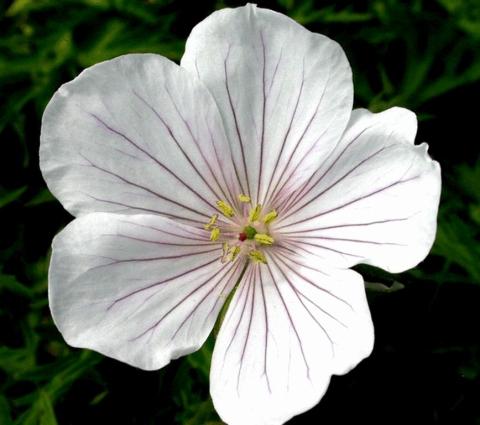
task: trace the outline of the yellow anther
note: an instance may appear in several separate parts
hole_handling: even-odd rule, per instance
[[[249,258],[254,261],[258,263],[262,263],[265,264],[267,263],[265,255],[260,251],[256,250],[251,250],[248,254]]]
[[[252,200],[251,199],[248,195],[243,194],[239,194],[238,197],[239,201],[243,203],[248,203]]]
[[[222,246],[222,255],[225,256],[228,252],[230,248],[227,242],[224,242]]]
[[[262,208],[261,204],[257,204],[255,207],[250,210],[249,215],[249,222],[254,222],[254,221],[258,220],[262,210]]]
[[[232,246],[230,249],[230,261],[235,261],[235,260],[239,254],[241,250],[240,246]]]
[[[274,239],[270,236],[267,234],[256,233],[254,237],[255,241],[256,241],[263,245],[272,245],[274,241]]]
[[[264,216],[263,221],[265,224],[269,224],[270,223],[276,219],[278,215],[275,209],[272,210]]]
[[[220,200],[216,202],[216,204],[218,208],[222,213],[224,215],[230,218],[234,216],[234,211],[232,207],[227,203],[223,201]]]
[[[218,214],[213,214],[210,219],[208,223],[204,225],[204,227],[206,230],[210,230],[215,224],[218,218]]]
[[[230,247],[227,242],[224,242],[222,246],[222,251],[221,262],[224,263],[229,259],[227,257]]]
[[[214,227],[211,231],[210,235],[210,239],[211,241],[215,241],[219,238],[220,234],[220,229],[218,227]]]

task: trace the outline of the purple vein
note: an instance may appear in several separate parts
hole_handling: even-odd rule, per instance
[[[268,313],[265,295],[264,291],[262,275],[261,270],[258,270],[260,283],[261,292],[264,315],[265,328],[264,345],[265,345],[263,362],[264,361],[263,369],[263,373],[266,379],[268,389],[270,393],[272,392],[268,375],[267,367],[268,347],[268,338],[269,330]]]
[[[208,122],[207,121],[207,126],[210,138],[214,151],[217,163],[219,166],[224,180],[227,186],[228,190],[231,195],[232,204],[238,207],[237,198],[232,195],[232,189],[229,185],[228,179],[224,172],[221,160],[215,145],[215,139],[212,131]],[[237,166],[232,154],[231,149],[229,149],[230,155],[230,159],[234,170],[235,176],[237,180],[242,193],[246,192],[244,188],[238,171]]]
[[[345,153],[360,137],[364,133],[372,127],[368,127],[364,129],[351,140],[347,144],[346,146],[335,159],[332,163],[323,174],[319,176],[317,180],[311,185],[311,188],[317,186],[331,170]],[[304,192],[304,191],[315,177],[317,173],[314,173],[302,186],[297,192],[294,196],[286,200],[287,201],[281,208],[283,212],[289,211],[289,208],[299,200],[304,198],[310,191]],[[335,152],[335,148],[325,159],[320,166],[319,171],[323,167]]]
[[[130,340],[132,341],[136,340],[142,337],[148,333],[154,331],[166,317],[167,317],[182,304],[190,297],[211,282],[211,278],[216,275],[226,267],[229,265],[227,263],[219,270],[209,276],[199,284],[196,288],[191,291],[186,295],[165,313],[155,323],[149,327],[144,331]]]
[[[334,237],[320,236],[292,236],[288,239],[292,240],[301,241],[305,239],[323,240],[327,240],[347,242],[367,244],[378,245],[404,246],[407,245],[393,242],[371,241],[369,240],[354,239]]]
[[[268,269],[270,275],[272,279],[273,284],[280,298],[283,305],[285,311],[287,315],[291,326],[296,336],[297,340],[306,368],[307,373],[307,377],[310,381],[310,369],[306,357],[303,347],[303,344],[290,312],[282,294],[274,278],[273,273],[269,264],[267,263],[266,265]]]
[[[108,236],[122,238],[135,241],[152,244],[159,245],[173,246],[184,247],[196,247],[203,246],[198,243],[200,242],[194,243],[179,243],[167,242],[155,240],[146,239],[135,237],[129,235],[119,233],[115,234],[103,234],[103,236]],[[206,240],[203,245],[207,245],[208,243]]]
[[[297,111],[299,105],[303,90],[305,81],[305,58],[303,61],[302,80],[293,112],[290,121],[288,128],[283,139],[281,148],[277,156],[273,172],[270,179],[265,196],[265,202],[269,197],[269,193],[275,176],[277,171],[279,162],[285,148],[288,138],[290,134]]]
[[[298,300],[302,305],[309,315],[315,322],[319,327],[325,335],[329,341],[331,345],[332,353],[334,356],[334,343],[328,332],[325,328],[313,314],[300,297],[301,296],[317,307],[318,310],[327,315],[335,320],[340,323],[337,318],[336,318],[326,311],[319,306],[296,287],[291,281],[286,274],[281,268],[277,262],[272,258],[275,256],[271,256],[272,260],[287,282],[288,284],[295,294]],[[277,257],[278,261],[283,261]]]
[[[252,320],[253,322],[253,317],[255,306],[255,296],[256,288],[254,276],[255,270],[254,268],[250,276],[250,280],[248,284],[253,286],[249,314],[249,318],[247,330],[247,335],[246,335],[240,359],[240,365],[237,376],[237,393],[239,396],[240,380],[243,367],[245,354],[250,335]]]
[[[170,340],[173,340],[181,329],[185,324],[193,315],[198,309],[212,293],[230,272],[233,276],[235,272],[238,268],[238,263],[236,269],[232,264],[226,272],[217,279],[217,281],[194,307],[186,316],[172,336]],[[222,291],[230,281],[232,276],[226,279],[226,284],[222,287]],[[218,304],[216,301],[214,305]],[[216,274],[215,277],[219,277]],[[218,302],[218,296],[217,299]]]
[[[223,364],[225,364],[227,355],[229,351],[231,346],[235,339],[240,325],[244,315],[246,306],[249,296],[251,285],[251,277],[253,268],[249,268],[248,272],[249,276],[245,278],[244,284],[241,292],[238,297],[237,302],[239,301],[241,296],[242,296],[245,289],[246,288],[245,300],[244,301],[239,318],[234,328],[234,332],[227,347],[226,347],[224,355]],[[238,305],[236,304],[235,307]],[[233,318],[233,311],[232,316]]]
[[[95,164],[89,159],[80,153],[79,155],[87,161],[91,167],[107,174],[115,177],[127,184],[145,191],[163,200],[174,204],[180,207],[202,216],[207,216],[207,215],[199,211],[185,205],[177,201],[171,199],[147,187],[131,181],[114,172],[110,171],[99,166]]]
[[[187,161],[192,168],[200,178],[206,185],[217,199],[221,198],[216,191],[212,187],[195,165],[189,156],[185,151],[176,137],[172,129],[156,109],[145,99],[141,96],[135,91],[133,91],[134,95],[143,103],[144,103],[163,125],[167,131],[171,139]],[[167,87],[165,85],[165,89],[170,98],[171,102],[176,110],[182,121],[187,124],[180,113]],[[188,130],[189,130],[195,144],[198,149],[198,145],[196,140],[191,133],[189,125],[187,125]],[[200,151],[202,158],[204,158],[202,152]]]
[[[149,152],[136,143],[131,139],[123,133],[117,130],[110,126],[104,121],[96,115],[92,113],[87,113],[91,116],[98,122],[104,126],[107,130],[117,135],[130,144],[142,152],[151,159],[159,166],[166,171],[204,202],[210,207],[213,207],[211,203],[210,203],[201,195],[197,191],[191,187],[182,179],[171,170],[167,167],[154,156]]]
[[[116,299],[107,307],[107,311],[111,309],[115,305],[120,302],[133,296],[140,293],[162,285],[166,283],[171,282],[177,279],[185,276],[191,273],[202,269],[212,264],[218,260],[218,258],[214,258],[214,259],[210,261],[188,270],[163,280],[155,282],[143,287],[130,292]]]
[[[318,103],[304,130],[301,135],[298,139],[289,159],[284,166],[282,171],[272,192],[271,199],[272,202],[285,185],[284,183],[279,187],[281,181],[282,181],[285,174],[291,164],[294,157],[298,148],[303,141],[305,135],[310,128],[315,118],[322,103],[330,77],[331,69],[330,69],[326,84],[324,85],[323,90]],[[295,172],[298,166],[302,163],[304,158],[308,155],[328,129],[329,125],[328,124],[325,130],[316,141],[315,141],[307,152],[297,164],[297,166],[287,179],[286,178],[285,182],[289,181]]]
[[[214,312],[226,289],[230,284],[233,280],[232,280],[237,274],[238,269],[240,268],[241,262],[237,260],[236,265],[236,266],[232,273],[232,274],[229,279],[227,279],[225,284],[220,291],[219,295],[216,300],[214,304],[211,308],[205,319],[205,324],[209,316]],[[230,293],[232,289],[231,287],[228,291],[227,298]]]
[[[178,238],[195,241],[197,241],[200,243],[207,243],[211,244],[211,241],[208,239],[207,232],[205,232],[205,236],[202,238],[199,234],[197,238],[193,238],[191,234],[187,232],[187,235],[182,235],[178,233],[166,231],[166,230],[153,226],[137,223],[124,220],[120,220],[121,223],[129,224],[135,226],[155,231],[160,233]],[[173,222],[171,227],[179,227],[181,231],[186,231],[178,225],[178,223]],[[196,227],[195,230],[199,230]]]
[[[389,146],[381,148],[358,163],[347,172],[329,186],[302,204],[298,205],[299,200],[304,198],[304,196],[300,198],[297,202],[296,208],[290,210],[285,214],[281,217],[284,219],[294,214],[301,209],[305,207],[321,197],[346,178],[360,167],[385,150],[394,145]],[[319,178],[315,184],[315,186],[319,183],[332,168],[333,164],[320,178]]]
[[[224,61],[225,87],[226,86],[227,95],[234,120],[236,132],[240,146],[243,164],[246,179],[248,195],[252,193],[250,186],[248,172],[245,155],[244,148],[244,144],[241,135],[235,108],[233,104],[228,80],[227,63],[230,53],[230,46],[229,48],[226,57]]]
[[[261,42],[263,59],[262,65],[262,94],[263,98],[262,105],[262,127],[260,143],[260,157],[258,166],[259,170],[257,188],[257,195],[256,199],[257,203],[260,203],[260,189],[262,180],[263,162],[264,149],[265,129],[265,125],[266,105],[267,101],[266,88],[265,76],[266,70],[266,50],[262,31],[260,31],[260,38]]]
[[[370,222],[345,224],[336,225],[320,227],[313,228],[309,229],[286,232],[282,232],[282,235],[295,236],[299,234],[316,232],[317,231],[335,229],[339,228],[354,227],[360,227],[393,222],[406,221],[412,217],[406,217],[404,218],[399,218],[380,220]]]
[[[180,111],[176,103],[167,86],[165,86],[168,95],[178,115],[181,119],[186,127],[194,143],[204,162],[207,166],[211,175],[213,178],[217,186],[220,190],[223,196],[231,202],[233,202],[232,195],[229,190],[230,199],[227,195],[224,190],[212,168],[210,163],[205,156],[199,142],[193,133],[191,126]],[[224,181],[227,188],[228,186],[226,183],[226,178],[221,167],[217,152],[213,138],[211,138],[211,144],[217,158],[217,164]],[[204,180],[208,186],[208,182]],[[209,186],[212,191],[214,190]]]
[[[360,197],[348,202],[341,205],[319,213],[301,220],[285,225],[278,227],[277,229],[289,227],[298,224],[329,214],[329,213],[337,211],[355,203],[363,200],[382,192],[391,188],[397,185],[409,182],[416,179],[420,177],[420,174],[415,176],[404,180],[400,180],[379,189],[366,195]]]
[[[187,254],[182,254],[166,256],[152,257],[142,258],[124,259],[120,260],[116,259],[109,263],[96,266],[89,269],[89,270],[93,270],[106,267],[113,266],[120,264],[136,262],[151,262],[167,260],[176,259],[198,255],[209,253],[216,251],[218,251],[218,247],[202,251],[186,253]],[[105,236],[109,236],[107,233]]]
[[[197,223],[203,225],[204,221],[197,220],[183,216],[181,216],[162,211],[140,207],[135,206],[119,202],[96,197],[87,193],[81,192],[83,194],[88,197],[97,201],[114,205],[122,206],[128,209],[133,209],[147,212],[152,213],[163,216],[169,218],[173,218],[181,220],[185,220]]]
[[[280,51],[280,53],[276,64],[274,70],[270,84],[268,90],[269,95],[271,91],[274,83],[276,79],[277,73],[283,54],[284,45],[283,45]]]
[[[340,254],[345,255],[356,258],[361,258],[363,259],[364,257],[336,249],[326,246],[305,241],[299,242],[295,240],[289,239],[286,243],[292,244],[303,250],[307,252],[312,253],[306,249],[305,249],[303,245],[307,245],[309,246],[316,247],[330,251]],[[316,254],[313,253],[315,256]]]
[[[297,262],[283,254],[277,252],[277,258],[286,267],[292,272],[300,278],[315,288],[337,300],[346,305],[353,310],[353,306],[348,302],[342,298],[339,297],[335,294],[323,287],[315,283],[309,279],[304,276],[293,267],[288,264],[285,260],[287,260],[295,264],[295,265],[299,265],[321,273],[325,275],[327,274],[325,273],[313,268]],[[279,253],[284,259],[282,260],[278,257]]]

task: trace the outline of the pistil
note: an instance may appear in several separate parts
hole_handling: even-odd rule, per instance
[[[262,214],[262,204],[252,204],[250,196],[246,194],[238,194],[238,200],[242,203],[249,204],[248,217],[242,217],[246,212],[237,211],[229,204],[221,199],[216,202],[216,206],[223,216],[230,218],[236,217],[233,221],[239,224],[229,225],[226,227],[221,223],[217,224],[219,214],[213,214],[209,220],[204,226],[205,229],[210,231],[210,239],[213,243],[218,240],[222,243],[222,254],[221,259],[222,263],[229,261],[234,262],[241,256],[255,263],[265,264],[267,260],[262,248],[267,248],[275,243],[274,238],[270,235],[269,224],[277,218],[277,213],[275,209],[270,210],[267,214]],[[236,226],[240,227],[237,231],[238,238],[232,237],[232,233],[236,231]],[[243,228],[240,226],[243,221]]]

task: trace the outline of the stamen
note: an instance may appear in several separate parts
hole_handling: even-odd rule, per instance
[[[227,257],[228,253],[230,249],[230,248],[227,242],[224,242],[222,246],[222,251],[221,262],[224,263],[228,260]]]
[[[261,251],[255,250],[251,250],[248,254],[249,258],[255,262],[260,263],[266,264],[267,263],[266,259],[264,255]]]
[[[238,197],[239,201],[243,203],[248,203],[252,200],[251,199],[248,195],[243,194],[239,194]]]
[[[230,261],[234,262],[241,250],[240,246],[232,246],[230,249]]]
[[[254,237],[255,241],[256,241],[263,245],[272,245],[274,241],[274,239],[270,236],[268,234],[264,234],[257,233]]]
[[[210,219],[208,223],[204,225],[204,227],[206,230],[210,230],[214,225],[216,222],[218,218],[218,214],[213,214]]]
[[[229,218],[233,217],[235,214],[233,208],[227,203],[223,201],[220,200],[216,202],[216,204],[218,208],[222,213],[224,215]]]
[[[270,223],[276,219],[278,215],[275,209],[272,210],[264,216],[263,221],[265,224],[269,224]]]
[[[250,210],[249,215],[249,222],[252,222],[257,221],[260,215],[262,210],[262,206],[261,204],[257,204],[255,207]]]
[[[211,241],[215,241],[219,238],[220,234],[220,229],[218,227],[214,227],[211,231],[210,235],[210,239]]]

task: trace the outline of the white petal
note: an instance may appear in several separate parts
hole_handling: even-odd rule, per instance
[[[72,214],[77,215],[95,211],[118,212],[129,214],[142,213],[157,213],[191,222],[202,222],[215,211],[215,200],[229,198],[228,187],[236,194],[240,190],[233,186],[231,157],[219,113],[214,101],[206,88],[183,68],[158,55],[136,54],[123,56],[92,66],[58,90],[45,110],[42,123],[40,158],[42,172],[52,192]]]
[[[207,233],[159,216],[147,215],[119,215],[107,213],[93,213],[80,217],[68,225],[54,240],[49,276],[49,298],[54,321],[68,343],[73,346],[92,349],[119,360],[147,370],[160,368],[172,359],[199,349],[209,334],[226,296],[237,280],[241,263],[222,264],[219,259],[222,251],[221,245],[209,242]]]
[[[426,144],[415,146],[413,142],[416,128],[416,121],[413,113],[401,108],[393,108],[377,115],[364,110],[355,110],[348,128],[339,145],[313,177],[300,190],[286,198],[279,207],[279,221],[276,231],[282,233],[287,246],[322,257],[336,266],[347,267],[360,263],[372,264],[393,272],[400,272],[413,267],[426,257],[434,241],[441,184],[439,164],[428,157]]]
[[[316,170],[322,158],[331,151],[338,141],[347,124],[351,111],[353,92],[350,67],[342,49],[337,43],[324,36],[310,32],[284,15],[249,4],[236,9],[224,9],[214,13],[195,27],[188,40],[181,65],[197,75],[211,91],[220,109],[233,151],[236,168],[243,181],[243,191],[262,204],[267,204],[283,190],[285,185],[298,185]]]
[[[370,354],[373,346],[373,329],[368,307],[362,278],[355,272],[349,270],[321,271],[279,250],[269,256],[268,264],[249,268],[230,305],[216,342],[212,360],[211,377],[211,393],[216,410],[228,425],[269,425],[282,424],[292,417],[314,406],[326,391],[331,375],[345,373]]]

